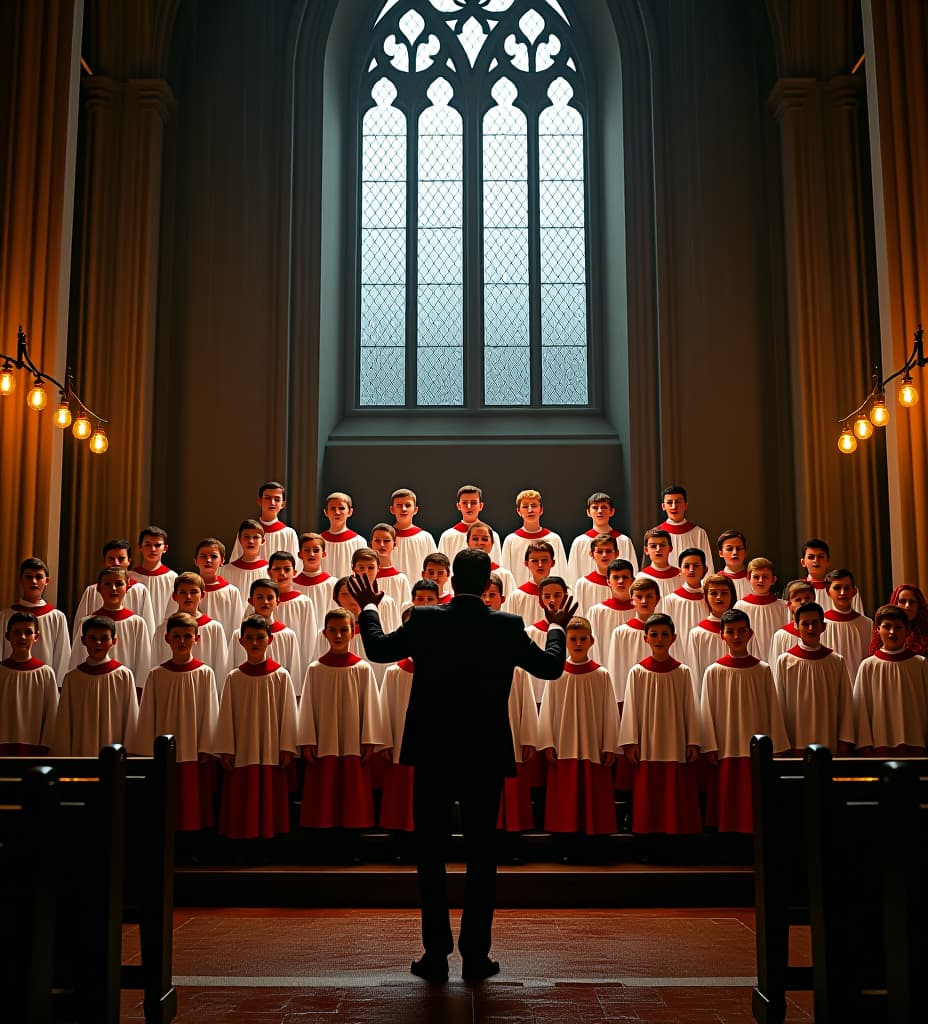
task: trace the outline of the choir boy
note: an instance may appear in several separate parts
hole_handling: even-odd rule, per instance
[[[631,599],[635,609],[633,617],[614,629],[608,645],[606,666],[613,683],[615,698],[620,710],[624,700],[626,682],[630,669],[648,655],[648,649],[644,632],[645,623],[654,612],[660,601],[660,592],[656,582],[650,578],[638,576],[630,587]]]
[[[768,655],[766,659],[776,680],[777,665],[780,655],[795,645],[799,637],[799,633],[793,620],[794,615],[797,609],[806,603],[815,601],[815,590],[806,579],[790,581],[785,590],[785,599],[790,620],[775,632],[771,641]]]
[[[276,614],[279,602],[279,591],[276,583],[268,578],[258,578],[252,582],[249,592],[249,604],[256,616],[266,621],[269,625],[274,643],[274,660],[286,670],[290,677],[296,697],[299,697],[303,674],[304,659],[308,663],[308,652],[304,653],[300,648],[296,633],[276,618]],[[241,629],[234,631],[230,640],[228,655],[228,665],[233,666],[237,659],[238,648],[241,644]],[[252,615],[246,614],[246,620]]]
[[[612,561],[607,568],[606,578],[610,591],[610,597],[590,609],[589,618],[593,635],[600,638],[597,645],[598,657],[605,661],[607,657],[609,642],[615,628],[634,616],[634,607],[629,590],[633,582],[636,570],[630,561],[620,558]]]
[[[449,588],[451,576],[451,566],[448,557],[441,552],[435,551],[427,555],[423,561],[421,578],[432,580],[438,585],[440,594],[440,604],[450,603],[453,595]]]
[[[820,538],[810,538],[803,543],[800,564],[807,572],[807,580],[815,590],[815,601],[821,604],[826,610],[832,605],[827,592],[827,575],[830,570],[830,548],[827,542]],[[855,610],[862,613],[863,608],[859,592],[855,596],[853,606]]]
[[[326,557],[326,541],[321,533],[307,532],[300,535],[300,557],[302,564],[302,570],[294,579],[294,586],[311,600],[313,606],[317,625],[323,621],[325,613],[334,606],[332,592],[336,579],[321,567]]]
[[[692,675],[697,703],[700,699],[703,676],[709,665],[725,655],[727,648],[721,637],[721,615],[733,607],[736,600],[736,594],[733,582],[728,578],[718,573],[704,577],[703,584],[704,602],[708,613],[690,632],[684,649]]]
[[[544,751],[547,761],[545,815],[545,830],[554,833],[610,834],[616,830],[616,820],[612,773],[618,749],[619,718],[612,681],[607,671],[588,657],[594,640],[590,624],[584,617],[574,617],[566,626],[567,656],[564,674],[546,686],[538,723],[538,751]]]
[[[150,595],[152,607],[152,615],[155,622],[161,622],[168,609],[176,573],[165,565],[162,560],[168,549],[167,532],[158,526],[148,526],[140,531],[138,548],[141,561],[129,571],[129,578],[147,587]]]
[[[772,562],[768,559],[759,557],[751,560],[748,565],[749,580],[751,589],[749,593],[735,604],[735,608],[741,608],[749,615],[754,634],[750,646],[750,653],[762,660],[767,657],[775,633],[790,621],[790,613],[786,603],[776,596],[772,590],[777,580]]]
[[[226,549],[223,543],[216,538],[208,537],[198,541],[195,552],[195,564],[204,584],[204,592],[200,605],[200,610],[211,618],[220,622],[229,639],[243,619],[246,605],[245,599],[238,587],[233,585],[220,574],[220,570],[225,560]],[[217,673],[217,680],[221,681],[225,678]]]
[[[790,746],[769,665],[748,653],[752,630],[748,613],[737,607],[723,613],[721,620],[721,635],[729,652],[707,668],[703,682],[700,708],[705,734],[703,752],[712,766],[707,789],[706,824],[723,832],[749,833],[753,832],[750,743],[753,734],[770,735],[775,754],[786,752]]]
[[[498,548],[498,540],[494,542],[494,538],[498,538],[496,532],[487,524],[478,520],[469,526],[466,533],[466,547],[485,551],[491,557],[491,571],[500,576],[503,587],[504,593],[511,594],[516,588],[515,580],[511,573],[496,561],[493,553],[494,543]]]
[[[910,625],[906,611],[896,605],[883,605],[876,611],[875,620],[881,646],[875,654],[862,661],[857,673],[853,694],[857,745],[860,753],[887,758],[902,756],[924,756],[928,750],[928,662],[904,645]]]
[[[263,529],[267,550],[281,550],[290,551],[296,559],[299,554],[299,542],[296,531],[278,518],[286,506],[286,490],[283,484],[276,481],[266,481],[259,486],[257,501],[259,509],[259,521]],[[236,539],[232,556],[233,561],[242,555],[241,543]]]
[[[341,608],[350,612],[355,623],[349,647],[351,652],[363,658],[364,651],[357,622],[361,610],[348,588],[347,584],[350,578],[346,576],[335,581],[332,593],[332,606],[325,611],[320,621],[324,623],[325,615],[336,608]],[[317,637],[317,641],[309,661],[316,661],[328,651],[328,644],[324,632],[320,630]],[[385,595],[380,604],[384,604],[389,600]],[[385,670],[386,666],[377,665],[376,669]]]
[[[329,651],[309,666],[305,678],[299,716],[297,739],[307,763],[300,818],[302,827],[360,829],[373,827],[373,794],[370,760],[375,749],[385,741],[376,681],[371,666],[349,650],[356,621],[347,610],[337,609],[327,613],[323,628]]]
[[[575,581],[574,593],[581,615],[586,616],[591,608],[609,598],[610,592],[606,574],[609,564],[619,556],[615,539],[606,533],[594,538],[588,546],[594,569]]]
[[[179,610],[165,622],[164,642],[170,653],[169,657],[150,671],[144,688],[131,750],[140,756],[152,756],[155,738],[168,733],[175,737],[177,747],[176,802],[176,828],[181,831],[193,831],[214,825],[213,797],[216,787],[215,763],[212,753],[218,714],[218,703],[216,679],[212,667],[195,657],[201,641],[201,629],[194,614]]]
[[[687,519],[688,497],[684,486],[672,484],[663,489],[661,509],[666,513],[666,520],[658,526],[671,535],[671,550],[669,558],[670,565],[677,565],[680,552],[688,548],[694,547],[706,553],[711,551],[708,536],[703,528],[692,523]],[[708,565],[710,571],[715,567]]]
[[[81,621],[80,628],[80,643],[86,653],[86,659],[66,674],[63,681],[58,707],[52,753],[56,756],[76,756],[97,757],[103,746],[115,743],[131,745],[136,725],[138,709],[135,681],[131,670],[108,656],[117,643],[116,623],[109,617],[90,616]]]
[[[556,562],[553,546],[546,540],[528,542],[524,554],[525,567],[529,575],[529,579],[508,595],[507,612],[521,616],[527,627],[538,619],[540,584],[551,574]]]
[[[660,613],[650,616],[644,627],[645,641],[652,653],[629,671],[618,739],[624,754],[634,769],[632,827],[634,833],[686,834],[702,831],[695,768],[699,755],[701,736],[690,669],[670,656],[670,649],[675,639],[674,625],[669,616]]]
[[[525,629],[533,642],[544,648],[546,641],[549,623],[544,611],[547,608],[555,611],[564,604],[568,593],[567,582],[558,576],[549,576],[538,584],[538,593],[535,614],[537,619]],[[547,680],[532,676],[531,680],[536,703],[540,706]]]
[[[138,582],[130,576],[125,601],[126,606],[142,617],[145,621],[152,635],[156,626],[155,614],[153,609],[151,593],[146,585]],[[102,551],[102,568],[123,568],[129,571],[131,566],[131,543],[128,539],[112,538],[105,542]],[[91,583],[86,587],[78,604],[73,621],[77,622],[92,614],[99,601],[96,583]]]
[[[566,575],[569,583],[573,585],[589,571],[589,545],[592,540],[603,534],[608,534],[616,541],[617,549],[616,557],[629,561],[633,566],[634,574],[638,572],[637,556],[631,539],[611,524],[616,511],[612,498],[604,492],[596,492],[587,498],[586,515],[592,522],[592,527],[574,539],[571,545],[567,566]]]
[[[853,574],[848,568],[830,570],[826,577],[827,593],[832,607],[825,612],[826,628],[829,645],[844,658],[848,668],[849,677],[854,681],[860,663],[868,656],[874,621],[853,608],[857,590]]]
[[[438,543],[438,549],[452,560],[455,554],[467,546],[468,527],[480,521],[480,514],[484,508],[482,489],[472,484],[465,484],[458,489],[456,507],[461,515],[460,521],[442,533]],[[493,531],[492,536],[492,544],[488,551],[492,561],[499,562],[501,557],[501,544],[499,536]]]
[[[392,493],[389,509],[395,520],[396,542],[393,558],[396,567],[410,579],[416,578],[423,561],[428,554],[437,550],[437,546],[432,535],[415,524],[413,520],[419,509],[415,493],[407,488],[399,488]]]
[[[274,613],[275,618],[293,631],[297,639],[297,644],[302,656],[301,666],[308,666],[314,646],[317,640],[318,630],[314,607],[310,599],[298,590],[294,584],[296,573],[296,560],[289,551],[282,550],[272,553],[269,557],[268,574],[278,588],[278,601]]]
[[[243,619],[238,639],[247,659],[230,673],[223,686],[212,752],[219,754],[225,775],[220,807],[219,834],[234,839],[270,838],[290,830],[288,771],[296,754],[297,705],[292,681],[288,671],[267,656],[273,640],[271,622],[258,614]]]
[[[56,680],[62,680],[69,666],[71,647],[67,620],[62,612],[43,598],[50,579],[48,565],[39,557],[28,557],[19,565],[18,584],[20,596],[16,603],[0,612],[0,633],[3,637],[2,652],[4,657],[10,657],[12,647],[6,637],[7,628],[14,615],[26,613],[34,615],[39,623],[35,636],[34,649],[30,657],[41,661],[54,673]]]
[[[254,519],[246,519],[238,526],[238,541],[242,549],[241,557],[230,562],[225,569],[225,576],[231,584],[237,587],[243,598],[247,600],[251,585],[255,580],[267,577],[268,562],[264,556],[264,531],[260,523]]]
[[[681,572],[677,565],[669,561],[672,551],[672,536],[662,527],[656,527],[645,532],[643,545],[644,553],[650,563],[640,570],[639,577],[647,577],[653,579],[659,588],[661,598],[668,596],[680,585]]]
[[[123,665],[128,668],[139,687],[143,686],[151,664],[151,636],[143,619],[124,605],[128,582],[128,575],[125,569],[119,568],[102,569],[98,576],[98,605],[90,618],[102,617],[112,622],[116,635],[119,639],[119,650]],[[75,623],[69,667],[74,670],[81,661],[82,646],[78,641],[78,633],[82,636],[85,619]],[[172,584],[177,574],[171,573]]]
[[[718,554],[724,564],[719,573],[731,579],[735,586],[738,600],[743,599],[750,590],[750,582],[747,567],[746,540],[745,536],[741,531],[734,529],[729,529],[720,534],[717,542]]]
[[[526,547],[530,542],[545,541],[552,546],[554,563],[566,567],[567,561],[562,541],[559,535],[541,525],[541,517],[544,511],[541,494],[538,490],[528,489],[519,492],[516,497],[516,512],[522,520],[522,526],[507,536],[503,543],[501,563],[513,576],[517,584],[525,583],[529,577],[525,556]]]
[[[324,514],[330,525],[321,535],[325,543],[326,570],[333,577],[337,578],[345,576],[350,572],[351,558],[353,551],[360,547],[365,547],[367,543],[365,538],[349,528],[347,524],[348,520],[353,514],[353,508],[351,496],[344,492],[333,492],[325,499]]]
[[[172,651],[167,635],[169,622],[179,611],[191,616],[197,627],[197,653],[200,661],[206,664],[212,671],[216,680],[223,681],[233,663],[229,662],[228,639],[221,623],[199,610],[205,591],[205,584],[201,576],[192,572],[183,572],[174,581],[173,602],[176,610],[159,627],[152,639],[150,664],[155,667],[170,658]]]
[[[823,744],[836,754],[849,754],[855,741],[851,685],[846,664],[841,656],[820,642],[825,629],[824,609],[817,602],[809,602],[799,607],[793,616],[799,635],[798,642],[779,657],[776,674],[777,691],[792,751],[801,754],[810,743]]]
[[[700,549],[688,548],[681,552],[679,560],[682,583],[670,594],[662,599],[661,610],[673,618],[678,635],[675,647],[675,656],[689,665],[690,661],[688,654],[688,638],[692,629],[696,627],[704,616],[705,607],[702,583],[707,571],[706,556]]]
[[[372,528],[370,546],[377,556],[378,566],[376,577],[379,589],[392,599],[399,609],[410,603],[411,598],[410,579],[393,565],[392,559],[396,543],[396,530],[391,524],[379,523]]]
[[[58,689],[54,670],[35,656],[35,649],[40,637],[39,618],[31,612],[16,611],[8,618],[3,634],[9,654],[0,664],[0,756],[36,756],[48,753],[53,743],[58,702]]]

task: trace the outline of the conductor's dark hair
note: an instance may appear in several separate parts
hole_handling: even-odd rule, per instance
[[[464,548],[455,555],[452,567],[452,585],[456,594],[462,594],[481,595],[486,587],[491,572],[491,560],[487,553],[478,549],[470,548]]]

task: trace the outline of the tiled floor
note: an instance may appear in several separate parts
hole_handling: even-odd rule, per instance
[[[419,954],[418,917],[411,911],[184,909],[175,914],[175,980],[180,1004],[176,1024],[319,1024],[371,1021],[380,1024],[616,1024],[751,1024],[750,998],[754,975],[753,912],[744,910],[498,911],[493,955],[502,962],[502,974],[478,986],[467,986],[459,979],[460,959],[451,957],[451,979],[446,986],[433,986],[409,976],[408,965]],[[789,1024],[811,1020],[811,999],[803,995],[790,1002]],[[123,1022],[142,1021],[140,993],[123,993]],[[134,930],[126,929],[126,954],[138,948]],[[799,935],[793,961],[807,954]]]

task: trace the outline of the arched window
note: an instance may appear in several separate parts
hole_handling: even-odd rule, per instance
[[[372,25],[360,95],[359,333],[357,403],[360,408],[406,407],[499,408],[583,407],[590,405],[590,361],[587,98],[570,22],[557,0],[387,0]]]

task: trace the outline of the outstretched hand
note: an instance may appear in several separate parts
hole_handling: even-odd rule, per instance
[[[379,605],[384,595],[376,586],[376,581],[371,581],[365,576],[361,574],[356,574],[348,578],[346,586],[349,592],[361,609],[370,604]]]
[[[545,616],[549,624],[556,624],[566,629],[566,626],[575,615],[578,608],[578,602],[569,594],[565,594],[558,609],[554,610],[544,607]]]

